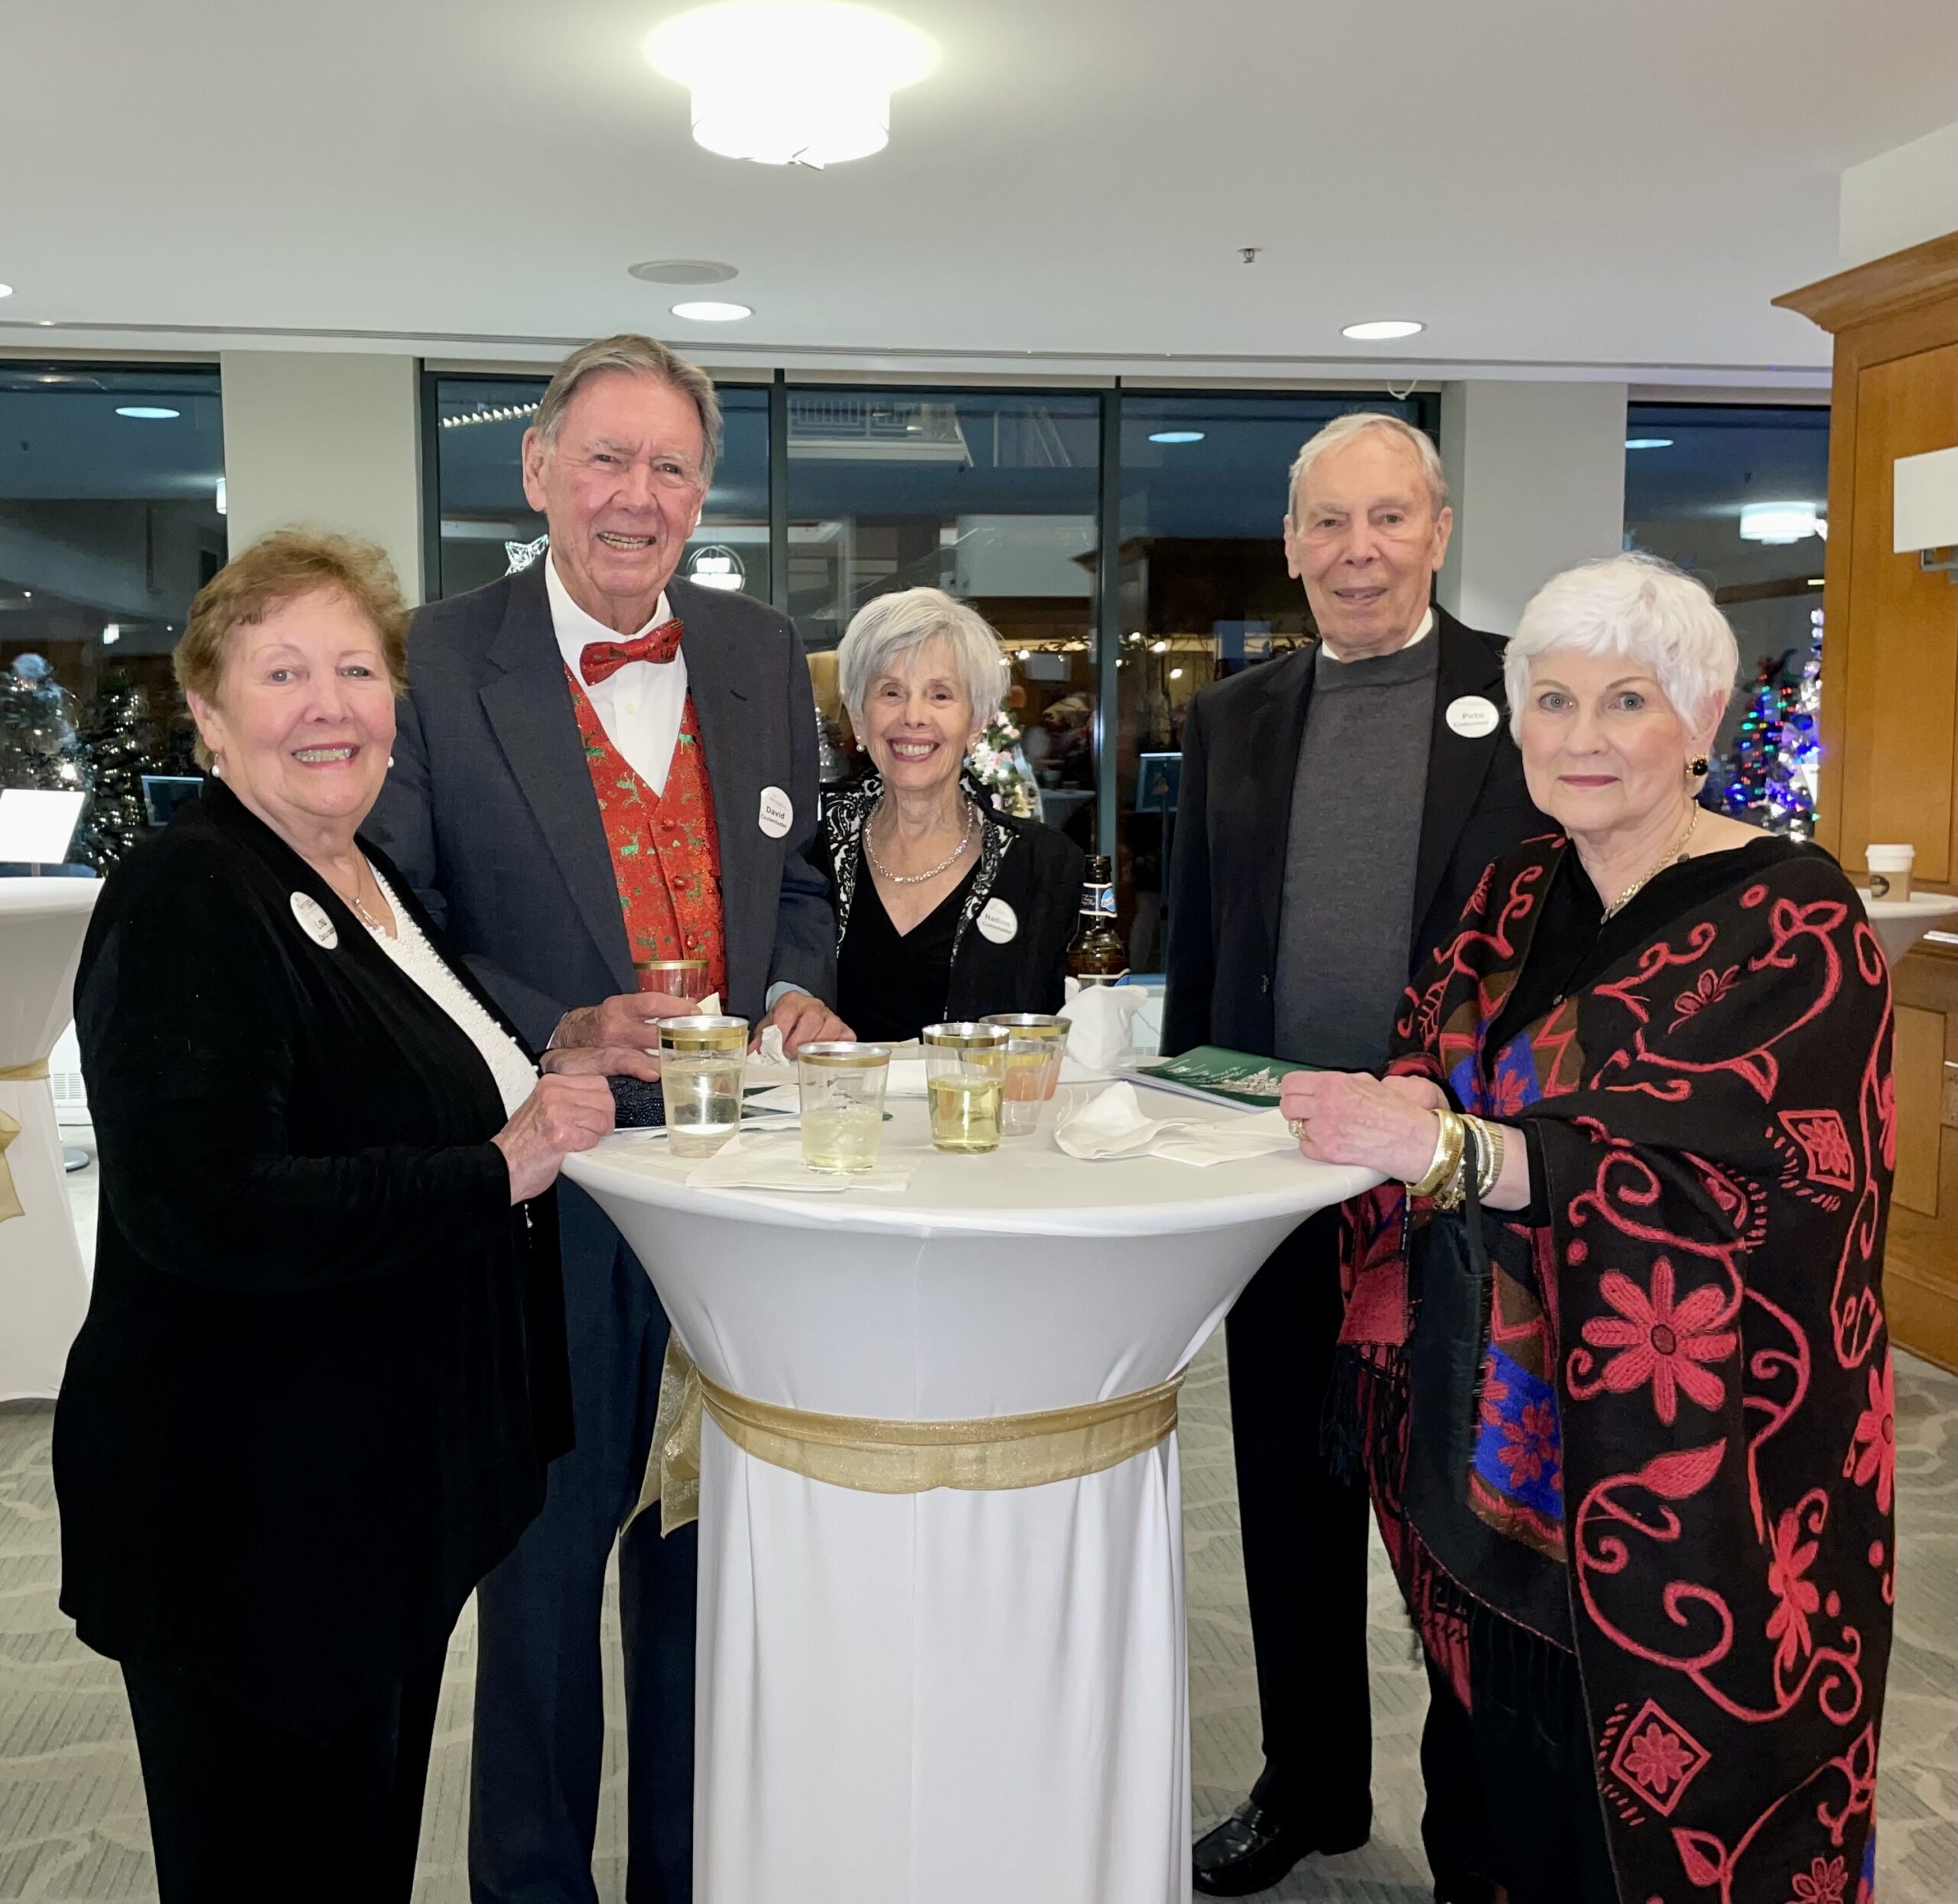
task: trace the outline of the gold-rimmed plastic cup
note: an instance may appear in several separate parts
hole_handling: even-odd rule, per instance
[[[665,1114],[672,1148],[679,1156],[704,1157],[714,1154],[739,1128],[749,1025],[744,1017],[688,1015],[662,1019],[657,1027]]]
[[[800,1048],[796,1058],[800,1100],[800,1131],[804,1162],[811,1169],[829,1174],[855,1175],[873,1169],[878,1160],[891,1048],[889,1045],[840,1041],[811,1042]]]
[[[1005,1139],[1033,1136],[1057,1087],[1068,1027],[1066,1020],[1046,1014],[1013,1013],[988,1015],[981,1022],[1005,1029],[1007,1033],[1001,1113],[1001,1136]]]
[[[919,1035],[925,1061],[932,1141],[935,1149],[958,1154],[986,1153],[998,1148],[1009,1032],[1005,1027],[971,1020],[926,1025]]]
[[[633,961],[637,991],[642,993],[655,993],[697,1003],[707,996],[711,989],[707,961],[703,958]]]

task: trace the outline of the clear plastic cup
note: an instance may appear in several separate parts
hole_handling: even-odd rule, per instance
[[[998,1146],[1009,1032],[1005,1027],[975,1022],[955,1022],[924,1027],[920,1036],[925,1056],[932,1141],[935,1149],[955,1153],[972,1154],[994,1151]]]
[[[1066,1020],[1043,1014],[989,1014],[982,1023],[1004,1028],[1007,1032],[1001,1113],[1001,1135],[1005,1139],[1035,1135],[1058,1085],[1068,1029]]]
[[[713,1155],[734,1134],[740,1124],[749,1025],[742,1017],[691,1015],[665,1019],[658,1024],[659,1051],[665,1120],[672,1149],[680,1156],[704,1157]]]
[[[800,1098],[800,1131],[804,1162],[812,1169],[831,1174],[857,1174],[873,1169],[878,1159],[890,1051],[889,1045],[828,1041],[805,1045],[796,1055]]]
[[[635,960],[633,965],[639,993],[659,994],[696,1003],[706,997],[711,989],[707,962],[703,959],[683,959],[665,960]]]

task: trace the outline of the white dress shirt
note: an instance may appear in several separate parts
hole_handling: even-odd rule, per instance
[[[636,773],[659,794],[662,792],[684,715],[688,683],[684,647],[670,663],[629,663],[596,685],[586,683],[579,664],[583,649],[593,642],[618,643],[634,637],[621,635],[590,615],[575,602],[557,573],[555,560],[547,554],[545,564],[547,591],[557,640],[566,664],[587,697],[608,740]],[[650,619],[633,635],[643,634],[672,618],[663,590]]]

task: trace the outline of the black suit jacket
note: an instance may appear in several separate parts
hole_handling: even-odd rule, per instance
[[[1170,883],[1163,1049],[1171,1054],[1205,1044],[1276,1056],[1273,996],[1293,789],[1314,677],[1316,644],[1201,690],[1187,714]],[[1450,934],[1488,864],[1552,824],[1531,804],[1508,722],[1501,638],[1468,629],[1437,608],[1438,681],[1407,960],[1409,977]],[[1491,701],[1503,718],[1492,732],[1477,737],[1455,733],[1446,719],[1450,703],[1468,695]]]
[[[94,1649],[177,1669],[281,1725],[322,1739],[444,1642],[467,1597],[542,1505],[548,1461],[571,1444],[570,1392],[555,1215],[548,1198],[512,1209],[506,1164],[490,1139],[506,1121],[499,1091],[473,1043],[378,947],[329,886],[219,782],[110,872],[91,921],[76,986],[76,1019],[102,1181],[96,1272],[88,1314],[70,1357],[53,1432],[63,1556],[61,1605]],[[294,896],[308,898],[337,929],[337,945],[321,947],[294,917]],[[408,912],[441,944],[389,862],[368,848]]]
[[[616,882],[554,629],[542,561],[521,573],[418,611],[408,634],[409,693],[399,707],[394,765],[366,830],[398,863],[420,898],[533,1045],[543,1046],[564,1010],[636,989]],[[802,644],[787,618],[760,602],[675,580],[668,587],[668,606],[685,625],[684,653],[714,801],[720,853],[729,1011],[758,1020],[772,983],[789,983],[828,1002],[834,993],[834,924],[825,886],[805,857],[817,824],[816,716]],[[786,834],[772,837],[759,824],[763,791],[772,786],[789,797],[793,814]]]
[[[943,1017],[948,1021],[973,1020],[999,1012],[1057,1013],[1064,1002],[1067,949],[1078,923],[1085,864],[1082,850],[1051,827],[996,811],[985,788],[971,782],[967,790],[984,816],[978,871],[961,910]],[[817,843],[815,863],[834,885],[839,945],[860,881],[868,876],[862,862],[862,832],[882,791],[874,775],[831,801]],[[1010,940],[997,943],[979,930],[975,921],[988,902],[996,898],[1013,908],[1017,928]],[[853,1024],[851,999],[840,996],[835,1007],[846,1022]]]

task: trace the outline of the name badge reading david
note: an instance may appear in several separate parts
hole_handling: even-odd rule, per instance
[[[1445,711],[1446,723],[1455,734],[1466,738],[1482,738],[1495,731],[1501,720],[1496,706],[1485,697],[1477,695],[1459,697],[1450,703]]]
[[[291,895],[290,906],[296,921],[309,937],[324,949],[334,949],[338,943],[337,928],[324,909],[312,897],[302,892],[294,892]]]
[[[976,923],[978,931],[987,941],[996,944],[1006,944],[1016,936],[1019,924],[1015,910],[1005,901],[996,897],[990,899],[977,915]]]
[[[769,839],[780,839],[786,835],[793,821],[793,805],[789,798],[780,788],[771,785],[763,788],[759,798],[759,829]]]

